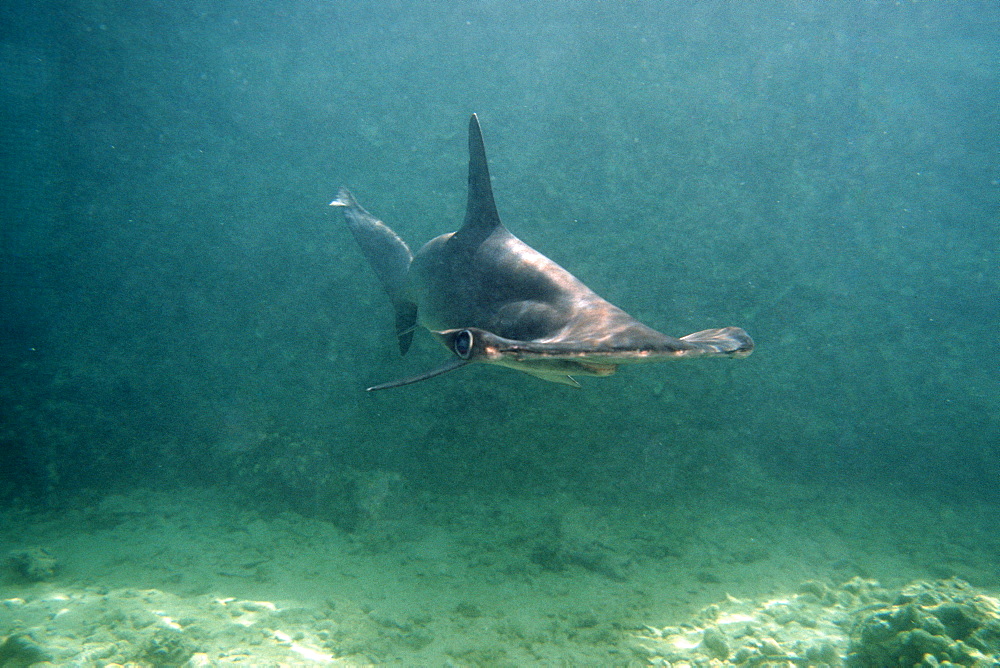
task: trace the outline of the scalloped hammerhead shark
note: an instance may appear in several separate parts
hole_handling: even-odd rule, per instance
[[[398,387],[425,380],[477,361],[509,367],[549,381],[580,387],[572,375],[608,376],[622,364],[705,356],[745,357],[752,352],[755,343],[742,328],[732,327],[705,330],[675,339],[650,328],[602,298],[561,267],[517,238],[502,224],[495,205],[479,121],[474,113],[469,122],[468,200],[464,222],[460,230],[435,237],[416,253],[391,229],[360,206],[344,187],[330,206],[342,207],[349,228],[393,303],[399,349],[406,354],[419,320],[454,356],[445,365],[419,375],[370,387],[369,391]]]

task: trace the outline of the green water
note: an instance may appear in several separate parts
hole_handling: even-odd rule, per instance
[[[874,494],[977,515],[991,532],[1000,483],[1000,387],[994,343],[1000,314],[997,225],[1000,220],[1000,9],[992,2],[938,3],[507,2],[401,3],[51,1],[31,6],[0,5],[0,148],[0,281],[0,500],[12,508],[57,509],[112,492],[199,486],[353,532],[363,531],[356,481],[391,474],[410,499],[463,494],[546,499],[662,513],[699,496],[753,506],[754,489],[801,485],[815,495]],[[481,118],[499,214],[512,232],[646,324],[674,336],[725,325],[743,326],[758,344],[752,357],[631,367],[572,389],[481,364],[402,389],[366,395],[364,387],[437,366],[448,355],[422,330],[405,359],[396,350],[389,305],[339,215],[328,203],[343,185],[414,247],[459,226],[465,206],[465,123],[473,111]],[[996,588],[1000,574],[977,567],[964,575]],[[996,543],[981,543],[987,563],[998,555]]]

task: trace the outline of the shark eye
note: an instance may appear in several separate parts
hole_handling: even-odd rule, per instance
[[[456,355],[462,359],[465,360],[469,358],[471,354],[473,346],[473,335],[471,331],[467,330],[461,330],[456,336],[453,343],[453,348]]]

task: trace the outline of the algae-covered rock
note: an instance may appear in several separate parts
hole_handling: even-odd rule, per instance
[[[725,633],[716,627],[709,627],[704,630],[701,644],[707,654],[722,660],[728,659],[730,654],[730,647]]]
[[[180,666],[184,664],[196,653],[197,649],[193,643],[181,633],[168,629],[159,628],[147,637],[141,646],[139,654],[136,658],[141,662],[163,667]]]
[[[7,668],[20,668],[52,660],[49,652],[28,633],[16,633],[9,636],[0,643],[0,666]]]
[[[806,666],[869,668],[955,666],[983,668],[1000,666],[1000,601],[958,580],[913,583],[893,594],[873,580],[856,577],[838,586],[813,580],[802,583],[795,594],[755,602],[731,598],[703,609],[689,624],[659,628],[648,625],[636,635],[639,647],[654,665],[777,667]]]
[[[860,667],[934,665],[993,666],[1000,655],[1000,602],[973,589],[968,583],[953,579],[931,583],[917,583],[904,588],[892,603],[868,609],[857,615],[851,635],[848,665]]]
[[[851,610],[867,605],[889,602],[888,593],[874,581],[855,578],[837,587],[814,581],[803,583],[798,593],[759,601],[742,600],[730,597],[725,601],[706,607],[689,623],[679,627],[645,627],[645,632],[638,635],[640,648],[648,653],[649,661],[656,665],[782,667],[797,665],[836,667],[842,666],[848,643],[843,628],[849,625]]]
[[[45,548],[35,546],[24,549],[12,551],[8,556],[8,565],[19,577],[29,582],[37,582],[54,580],[58,566],[57,560]]]

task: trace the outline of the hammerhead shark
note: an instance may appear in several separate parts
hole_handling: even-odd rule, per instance
[[[397,387],[425,380],[477,361],[509,367],[549,381],[580,387],[573,375],[605,376],[614,374],[620,364],[657,361],[702,356],[747,357],[755,343],[744,330],[735,326],[701,331],[675,339],[646,326],[601,297],[560,266],[517,238],[502,224],[496,208],[479,121],[474,113],[469,122],[468,200],[464,222],[460,230],[435,237],[416,253],[391,229],[361,207],[344,187],[330,206],[342,207],[348,226],[392,302],[399,348],[405,356],[419,321],[454,355],[445,365],[419,375],[369,387],[368,392]]]

